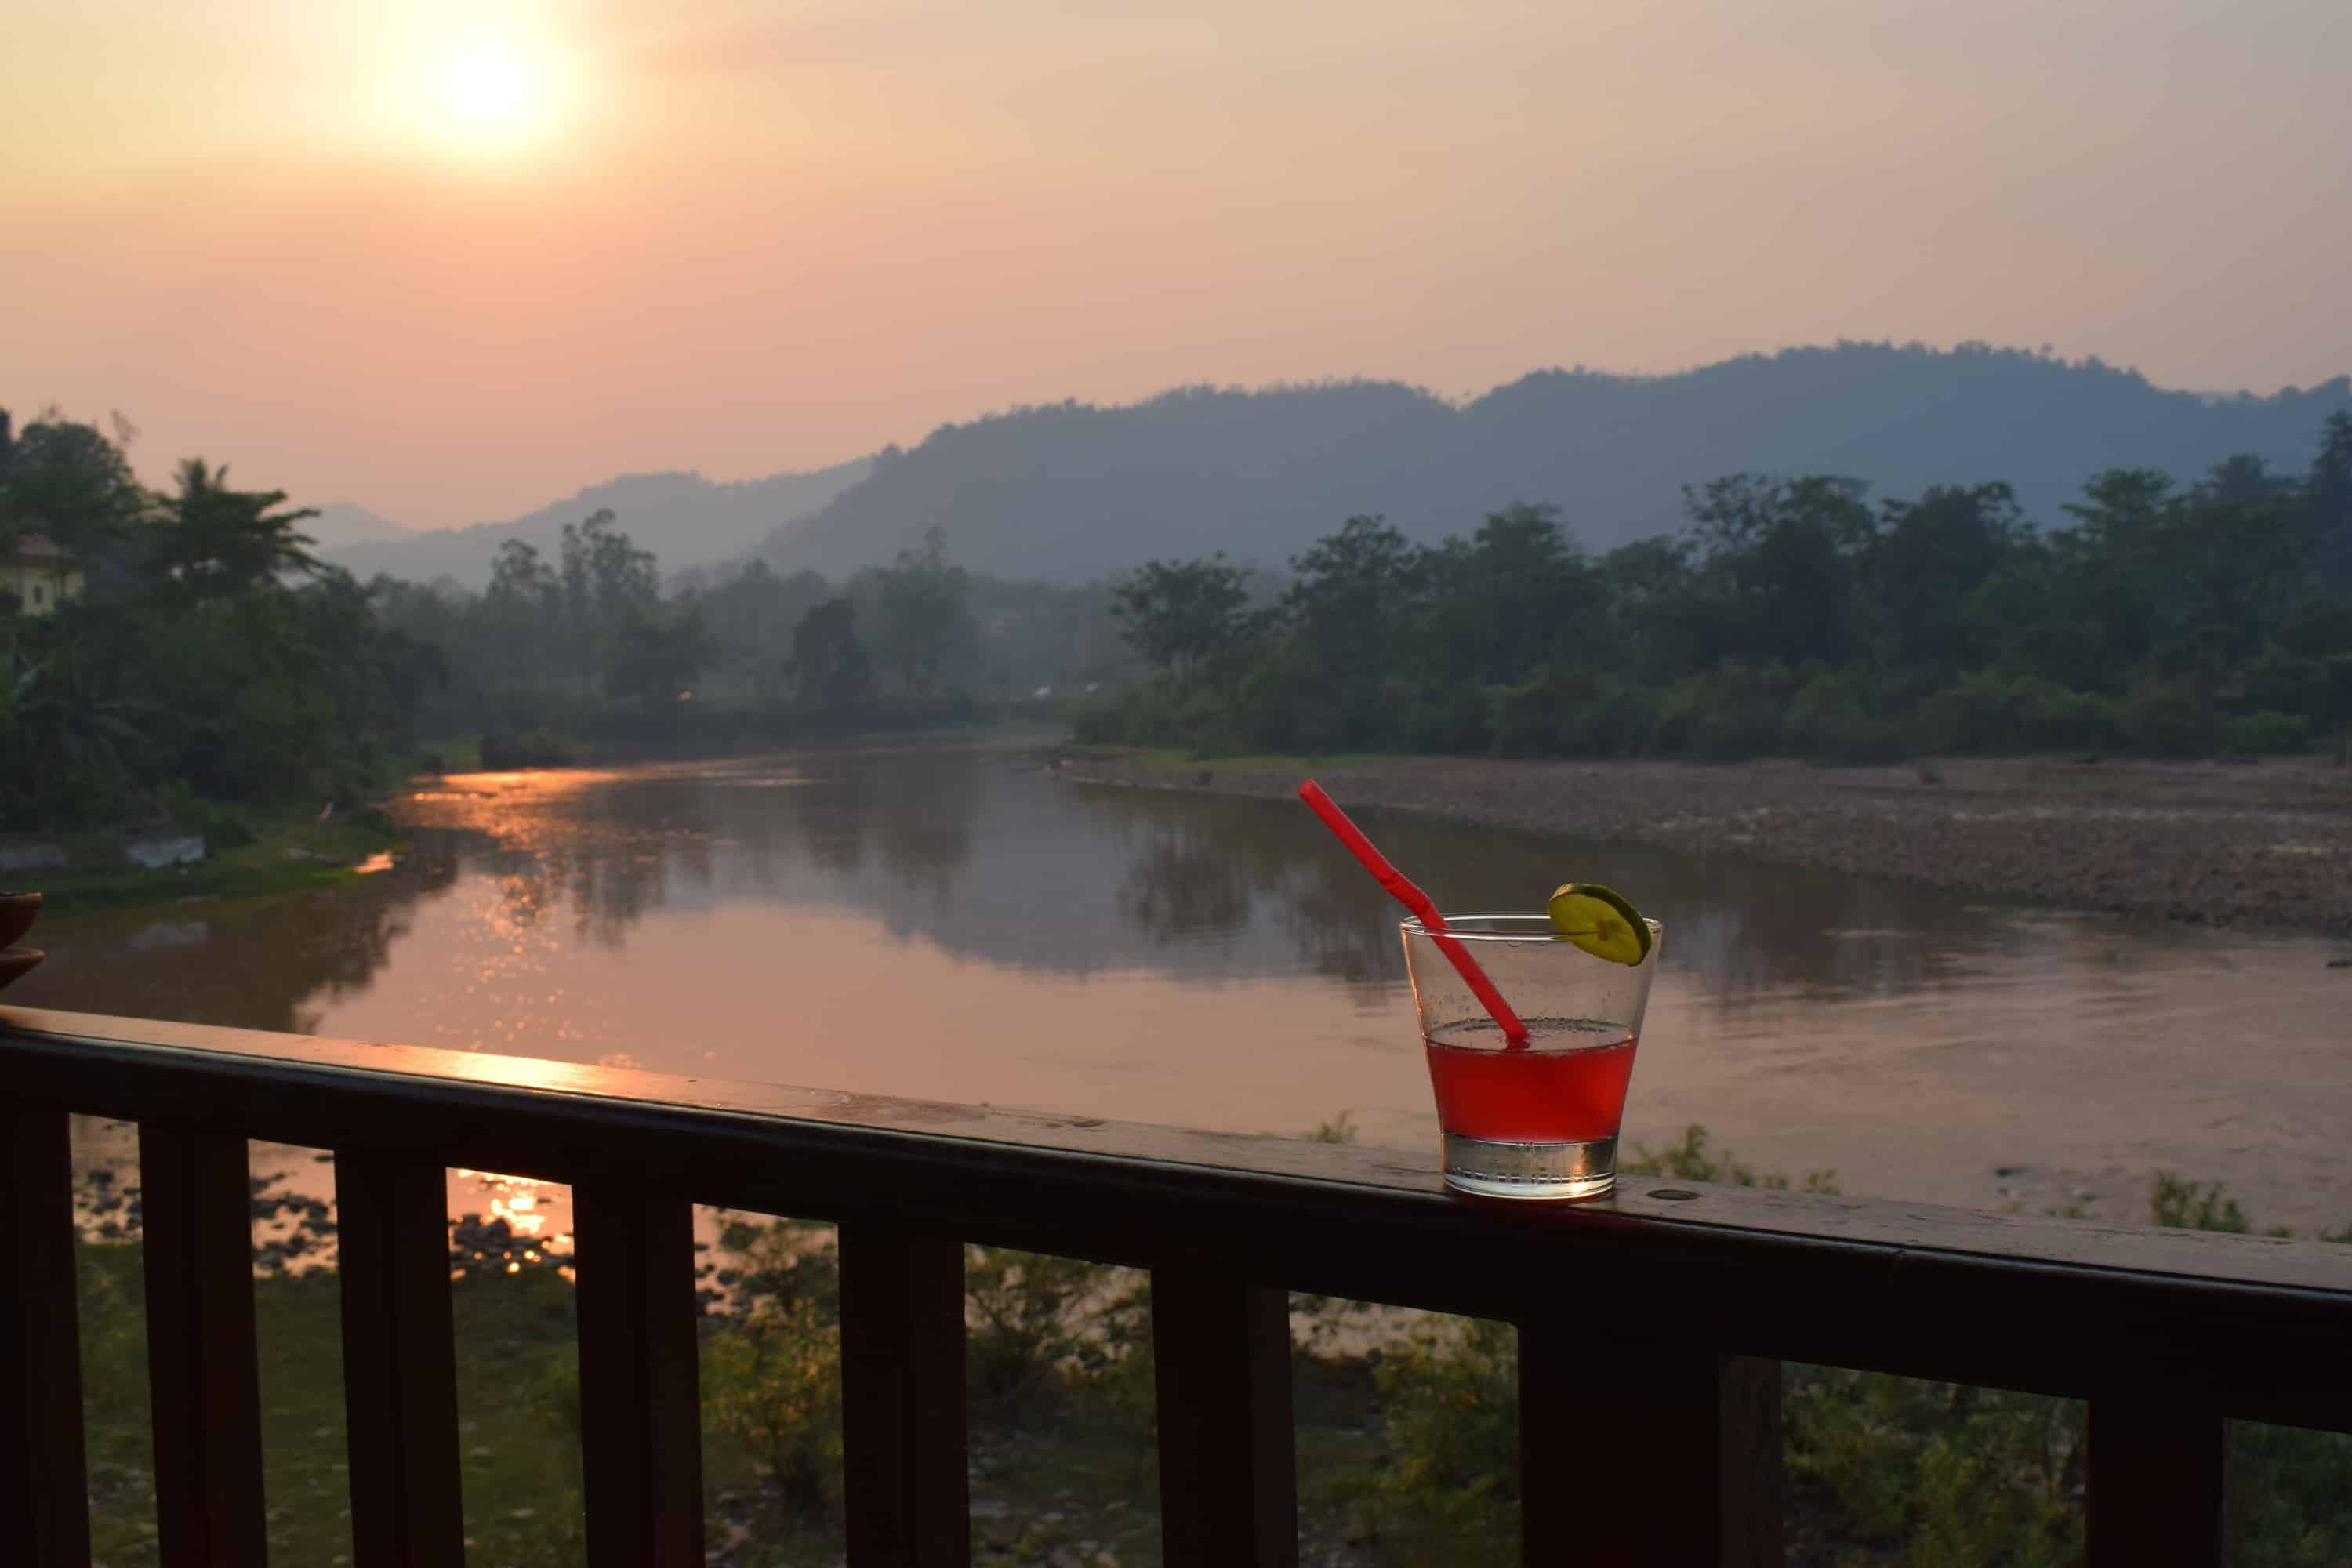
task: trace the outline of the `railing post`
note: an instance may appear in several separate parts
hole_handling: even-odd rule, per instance
[[[1163,1553],[1168,1568],[1294,1568],[1299,1560],[1287,1292],[1170,1266],[1154,1270],[1151,1282]]]
[[[1780,1563],[1780,1364],[1777,1362],[1723,1355],[1706,1347],[1627,1339],[1611,1324],[1546,1321],[1519,1327],[1523,1563],[1529,1568],[1594,1563],[1664,1563],[1761,1568]]]
[[[2216,1568],[2226,1560],[2227,1427],[2224,1420],[2189,1397],[2168,1399],[2137,1392],[2095,1397],[2088,1416],[2086,1562],[2090,1568]]]
[[[464,1559],[446,1174],[439,1165],[406,1163],[380,1155],[339,1150],[335,1157],[338,1242],[353,1550],[356,1568],[456,1568]]]
[[[649,1199],[635,1186],[602,1177],[574,1185],[572,1197],[587,1545],[589,1568],[700,1568],[705,1559],[693,1208],[684,1201]]]
[[[267,1554],[252,1262],[248,1147],[244,1137],[142,1124],[140,1131],[147,1326],[160,1558],[165,1568],[259,1568]]]
[[[963,1247],[950,1237],[916,1233],[883,1219],[843,1222],[838,1230],[847,1551],[852,1568],[963,1568],[971,1555],[966,1404]]]
[[[75,1238],[68,1119],[66,1111],[0,1101],[0,1524],[17,1561],[35,1568],[86,1568],[91,1559],[79,1368]]]

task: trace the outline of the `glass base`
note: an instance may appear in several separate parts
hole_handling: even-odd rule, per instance
[[[1519,1199],[1573,1199],[1596,1197],[1611,1191],[1614,1185],[1616,1139],[1612,1137],[1585,1141],[1530,1142],[1486,1140],[1449,1132],[1444,1135],[1444,1174],[1448,1186],[1479,1195]]]

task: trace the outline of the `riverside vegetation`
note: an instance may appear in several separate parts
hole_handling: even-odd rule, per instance
[[[1132,1565],[1159,1562],[1148,1278],[1132,1270],[972,1247],[966,1267],[976,1561],[998,1563]],[[1297,1297],[1295,1360],[1304,1560],[1372,1568],[1514,1559],[1517,1496],[1515,1336],[1503,1323],[1387,1312],[1358,1303]],[[2071,1563],[2082,1556],[2085,1410],[2078,1402],[1791,1363],[1784,1378],[1790,1562],[1804,1568],[1951,1568]],[[830,1226],[727,1213],[700,1269],[707,1503],[714,1560],[739,1568],[795,1568],[840,1561],[838,1285]],[[561,1253],[472,1215],[452,1226],[452,1261],[469,1561],[528,1568],[578,1561],[582,1537],[574,1318]],[[327,1563],[350,1551],[331,1209],[256,1184],[257,1290],[271,1538],[288,1561]],[[79,1271],[97,1559],[118,1568],[154,1560],[137,1193],[101,1167],[85,1177]],[[2260,1568],[2311,1568],[2352,1558],[2352,1436],[2241,1424],[2232,1428],[2235,1561]],[[1717,1150],[1696,1126],[1668,1149],[1639,1152],[1628,1173],[1743,1184],[1788,1185]],[[2219,1186],[2157,1175],[2149,1217],[2158,1224],[2244,1231],[2249,1220]],[[1815,1172],[1802,1184],[1834,1191],[1830,1173]],[[1316,1135],[1349,1138],[1344,1116]]]
[[[782,578],[756,563],[725,582],[696,581],[665,596],[656,559],[603,510],[562,529],[556,560],[509,540],[486,593],[378,577],[366,584],[318,560],[301,526],[316,514],[276,490],[234,489],[225,468],[189,459],[163,492],[139,484],[125,455],[134,432],[119,422],[112,434],[47,413],[18,430],[0,410],[0,557],[34,537],[51,542],[85,581],[59,604],[23,605],[0,591],[0,829],[68,845],[81,835],[112,872],[47,879],[74,904],[196,891],[257,891],[390,842],[390,823],[354,809],[412,770],[557,764],[585,752],[698,755],[867,729],[966,721],[1039,671],[1117,666],[1125,657],[1101,592],[978,579],[950,562],[940,535],[837,584],[806,571]],[[249,850],[233,865],[157,876],[121,870],[119,845],[100,855],[102,835],[195,831],[214,848]],[[305,831],[325,805],[346,814],[331,832]]]
[[[1386,752],[1734,759],[1777,752],[1844,762],[1886,761],[1915,753],[2126,750],[2164,755],[2280,752],[2352,743],[2352,414],[2329,416],[2307,474],[2275,475],[2254,457],[2233,458],[2185,489],[2156,470],[2110,470],[2091,478],[2063,526],[2039,528],[2021,515],[2007,484],[1941,487],[1873,506],[1858,480],[1733,475],[1685,491],[1686,531],[1587,555],[1551,507],[1518,504],[1489,516],[1473,534],[1424,547],[1378,516],[1358,516],[1298,556],[1279,591],[1221,557],[1148,563],[1116,584],[1117,613],[1152,674],[1079,715],[1079,740],[1193,749],[1198,753]]]
[[[2030,524],[2002,483],[1942,488],[1874,507],[1853,479],[1727,477],[1687,492],[1690,529],[1588,556],[1550,507],[1511,506],[1467,536],[1424,547],[1377,517],[1356,517],[1298,557],[1280,584],[1218,558],[1149,564],[1109,584],[1016,584],[957,565],[940,531],[838,582],[753,561],[731,575],[705,571],[665,592],[656,559],[604,510],[562,528],[556,559],[508,540],[487,590],[355,578],[319,563],[282,491],[232,489],[225,469],[190,459],[165,493],[138,484],[123,453],[130,437],[47,415],[16,432],[0,413],[0,548],[45,534],[86,573],[87,591],[43,612],[0,603],[0,826],[14,830],[170,824],[236,843],[330,801],[349,808],[413,766],[552,764],[582,753],[690,755],[1027,710],[1149,670],[1076,715],[1080,739],[1181,746],[1203,752],[1378,751],[1730,758],[1775,750],[1849,762],[1920,752],[2125,748],[2168,754],[2282,752],[2352,742],[2352,415],[2335,413],[2304,476],[2238,457],[2187,489],[2147,469],[2098,474],[2056,529]]]

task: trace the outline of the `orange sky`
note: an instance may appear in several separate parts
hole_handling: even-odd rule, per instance
[[[2352,264],[2350,5],[2343,0],[1918,0],[1200,1],[1159,8],[1120,0],[15,0],[0,64],[0,407],[130,416],[145,474],[197,453],[307,501],[352,500],[415,527],[509,516],[618,471],[690,467],[724,479],[821,465],[1024,401],[1130,399],[1172,384],[1375,375],[1471,394],[1547,363],[1654,371],[1834,337],[1990,341],[2133,364],[2164,385],[2270,391],[2352,371],[2344,283]]]

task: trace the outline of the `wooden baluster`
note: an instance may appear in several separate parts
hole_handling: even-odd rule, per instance
[[[248,1149],[241,1137],[142,1124],[140,1133],[147,1327],[160,1558],[165,1568],[259,1568],[267,1560],[267,1541],[253,1287]]]
[[[2090,1406],[2087,1478],[2087,1563],[2090,1568],[2216,1568],[2226,1560],[2227,1423],[2192,1399],[2172,1400],[2137,1392],[2095,1398]],[[2152,1369],[2152,1388],[2164,1386]]]
[[[952,1238],[915,1233],[887,1220],[859,1220],[842,1224],[838,1232],[847,1548],[852,1568],[962,1568],[971,1556],[966,1406],[963,1247]]]
[[[1299,1561],[1287,1292],[1168,1267],[1152,1274],[1152,1306],[1164,1560],[1170,1568],[1290,1568]]]
[[[457,1568],[464,1557],[446,1176],[441,1166],[407,1163],[379,1155],[342,1151],[334,1159],[352,1534],[356,1568]]]
[[[1720,1564],[1725,1568],[1759,1568],[1781,1563],[1780,1363],[1722,1355],[1706,1348],[1631,1340],[1601,1327],[1547,1322],[1520,1326],[1519,1356],[1523,1562],[1530,1568],[1593,1563]]]
[[[588,1563],[591,1568],[702,1568],[704,1551],[697,1309],[692,1206],[681,1201],[646,1198],[639,1188],[619,1180],[602,1179],[575,1185],[572,1197]]]
[[[76,1259],[68,1119],[65,1111],[0,1101],[0,1531],[11,1543],[11,1560],[36,1568],[88,1568],[90,1552],[78,1334]]]

